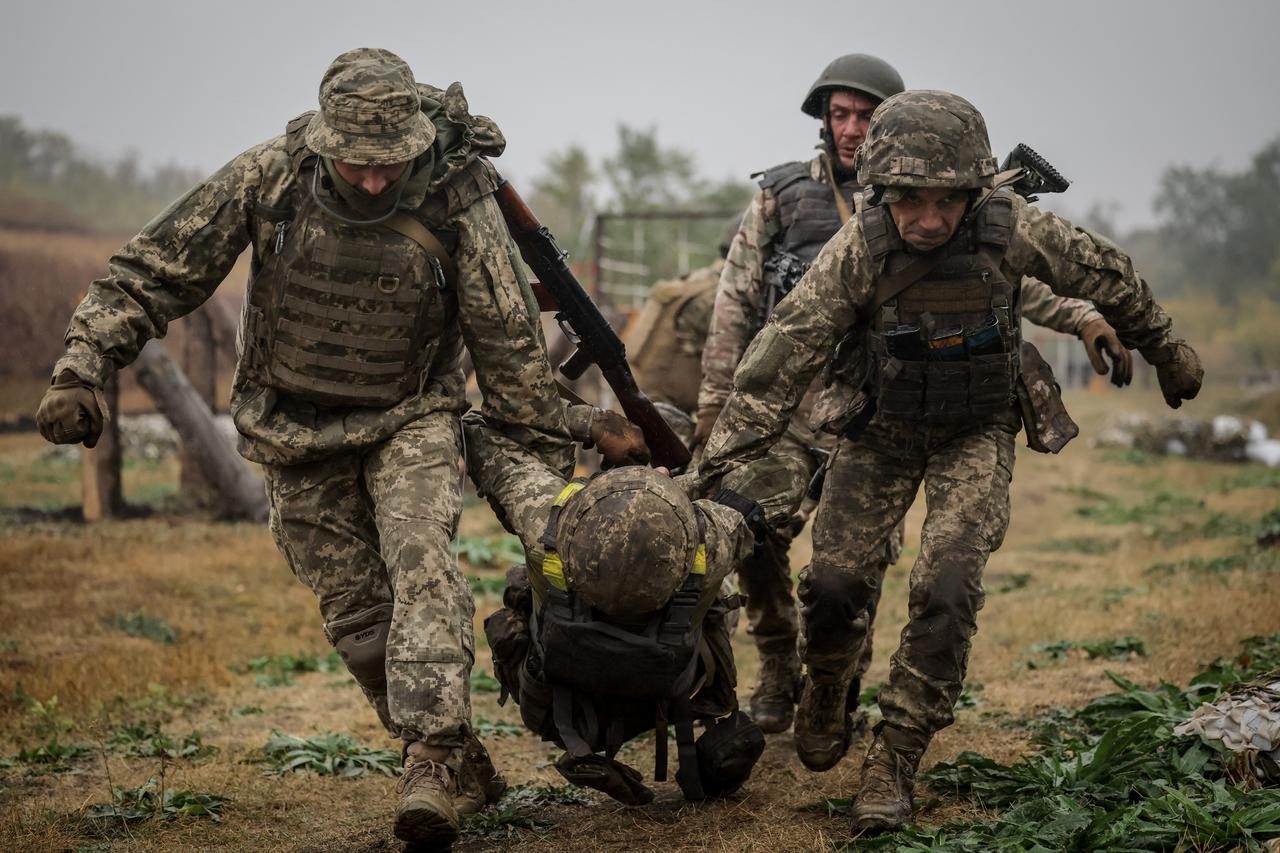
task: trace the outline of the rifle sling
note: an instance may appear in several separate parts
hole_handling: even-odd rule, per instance
[[[401,211],[394,214],[382,224],[387,228],[416,243],[439,262],[447,282],[455,286],[457,282],[457,270],[456,265],[440,240],[421,222],[408,214]]]

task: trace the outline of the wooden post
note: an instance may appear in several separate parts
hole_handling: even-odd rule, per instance
[[[268,505],[264,484],[251,471],[248,465],[234,450],[219,429],[208,407],[177,365],[158,342],[152,340],[143,349],[135,364],[137,379],[178,433],[180,440],[191,452],[206,479],[213,485],[217,495],[217,510],[223,517],[262,520],[267,519]]]
[[[105,422],[101,435],[94,449],[81,447],[82,491],[82,509],[85,521],[94,521],[120,516],[125,508],[122,492],[122,452],[118,414],[118,380],[113,376],[104,387],[103,392],[111,418]]]
[[[182,364],[185,373],[193,388],[212,413],[217,412],[217,353],[220,333],[210,307],[208,303],[184,318],[185,330]],[[185,442],[179,442],[180,492],[189,503],[202,508],[211,508],[216,501],[212,486],[205,477],[193,451]]]

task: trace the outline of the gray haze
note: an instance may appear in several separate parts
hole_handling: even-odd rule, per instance
[[[709,177],[740,177],[783,160],[807,157],[818,126],[797,109],[809,84],[831,57],[851,51],[879,54],[899,68],[910,88],[946,88],[970,98],[985,114],[998,151],[1026,140],[1076,183],[1059,208],[1070,213],[1119,201],[1116,218],[1124,227],[1148,223],[1160,173],[1169,163],[1240,168],[1263,143],[1279,134],[1280,2],[1209,3],[1184,1],[1055,3],[855,2],[583,2],[211,2],[136,1],[8,4],[0,38],[0,114],[17,113],[29,126],[61,131],[102,158],[137,150],[150,165],[167,161],[212,170],[246,147],[282,131],[285,120],[315,105],[319,77],[332,57],[353,46],[387,46],[408,60],[419,79],[440,85],[462,80],[474,112],[495,117],[510,143],[498,166],[521,182],[538,174],[547,153],[578,142],[597,158],[614,150],[616,123],[657,127],[662,143],[691,150]]]

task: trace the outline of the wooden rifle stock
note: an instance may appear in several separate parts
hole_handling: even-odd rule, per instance
[[[691,454],[636,383],[625,356],[624,344],[573,274],[549,230],[537,218],[512,186],[500,177],[495,197],[512,237],[525,261],[538,278],[532,285],[541,310],[556,310],[555,319],[577,346],[577,351],[559,368],[566,377],[577,379],[591,362],[596,364],[616,396],[625,415],[642,430],[654,464],[670,468],[684,467],[691,459]]]

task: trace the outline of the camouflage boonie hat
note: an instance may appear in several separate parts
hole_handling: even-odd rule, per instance
[[[949,188],[975,189],[992,186],[996,168],[984,119],[972,104],[960,96],[937,90],[911,90],[888,98],[877,108],[870,121],[867,138],[857,153],[857,179],[861,184],[884,187]]]
[[[319,97],[320,108],[308,125],[305,136],[308,147],[322,156],[357,165],[389,165],[411,161],[428,149],[436,137],[435,125],[422,113],[418,90],[409,66],[395,54],[382,49],[360,48],[342,54],[332,62],[321,81]]]
[[[697,517],[692,503],[671,478],[645,466],[627,466],[599,474],[567,502],[558,521],[554,547],[562,561],[568,585],[590,605],[611,617],[626,619],[651,613],[666,605],[695,561],[700,540]]]

